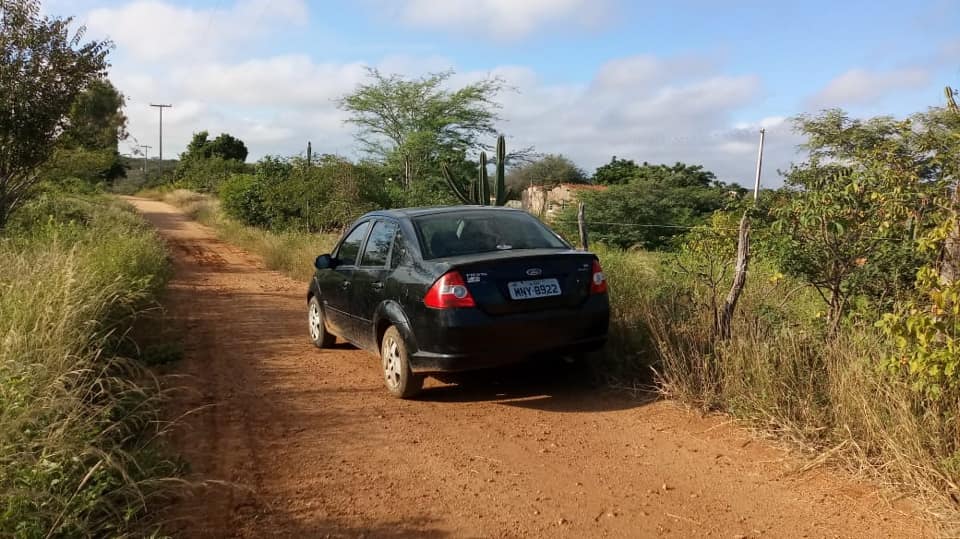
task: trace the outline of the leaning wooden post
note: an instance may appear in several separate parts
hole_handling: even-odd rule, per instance
[[[731,338],[731,325],[737,302],[745,286],[750,254],[749,237],[750,224],[747,211],[741,218],[739,227],[737,253],[733,283],[721,310],[717,331],[720,339],[725,340]]]
[[[583,250],[588,250],[588,232],[585,217],[585,204],[581,201],[578,206],[578,211],[577,216],[580,241]]]
[[[745,210],[739,225],[737,252],[733,283],[721,310],[716,330],[720,339],[725,340],[730,338],[732,333],[731,327],[736,306],[745,286],[749,263],[750,249],[750,233],[749,210]],[[754,192],[754,207],[758,199],[762,166],[762,159],[765,131],[761,128]]]

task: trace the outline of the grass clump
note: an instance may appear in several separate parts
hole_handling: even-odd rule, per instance
[[[705,290],[680,272],[661,271],[661,286],[671,289],[674,300],[643,301],[636,311],[651,336],[658,385],[662,394],[702,410],[728,412],[763,433],[786,441],[813,459],[810,465],[829,463],[926,500],[928,509],[935,522],[954,531],[960,523],[957,509],[960,451],[959,398],[930,401],[904,381],[881,367],[893,344],[871,325],[853,319],[831,336],[822,305],[811,288],[792,281],[758,263],[754,267],[733,323],[732,338],[726,341],[717,340]]]
[[[114,354],[138,312],[151,302],[167,278],[168,262],[161,242],[139,217],[118,203],[100,197],[44,197],[23,208],[0,235],[0,537],[95,537],[149,534],[149,518],[167,494],[178,465],[163,455],[154,442],[161,432],[160,401],[162,394],[158,381],[140,364]]]

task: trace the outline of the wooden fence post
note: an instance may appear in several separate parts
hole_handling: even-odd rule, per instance
[[[733,283],[723,305],[718,322],[717,332],[720,339],[725,340],[731,338],[731,325],[736,306],[745,286],[750,254],[749,238],[750,226],[748,212],[745,212],[740,222],[738,236],[738,242]]]
[[[722,340],[730,339],[732,332],[732,322],[738,300],[742,293],[745,286],[749,263],[750,251],[750,232],[749,209],[743,213],[739,226],[734,278],[731,288],[724,302],[717,324],[718,337]],[[762,159],[764,144],[765,129],[761,129],[756,171],[754,194],[754,206],[758,200],[762,167]]]
[[[583,250],[588,250],[588,232],[585,217],[585,204],[581,201],[578,206],[578,211],[577,216],[580,241]]]

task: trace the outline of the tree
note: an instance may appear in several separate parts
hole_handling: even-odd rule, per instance
[[[614,155],[610,162],[597,168],[592,179],[592,183],[599,185],[614,185],[627,183],[637,176],[640,172],[640,168],[633,160],[619,159]]]
[[[339,101],[339,106],[350,114],[347,122],[359,127],[356,137],[366,152],[385,162],[393,164],[398,169],[406,187],[429,174],[437,174],[441,161],[459,158],[468,151],[478,147],[489,150],[491,146],[483,140],[495,134],[494,123],[498,118],[496,96],[503,88],[503,81],[495,78],[473,83],[453,91],[445,89],[444,85],[454,75],[453,71],[430,74],[421,78],[409,80],[397,75],[385,76],[375,69],[368,69],[371,82],[359,86],[356,90]]]
[[[226,133],[223,133],[208,144],[209,157],[219,157],[223,159],[244,162],[248,155],[248,149],[241,140]]]
[[[907,375],[916,390],[922,390],[928,397],[939,398],[945,395],[955,398],[960,382],[960,275],[960,175],[960,114],[950,87],[946,91],[947,107],[916,116],[914,121],[922,127],[914,129],[919,140],[919,148],[930,160],[925,164],[931,175],[934,195],[929,204],[935,214],[932,220],[935,225],[918,235],[917,248],[927,259],[917,275],[915,296],[902,303],[877,324],[893,338],[898,350],[888,358],[886,364],[891,371]]]
[[[245,162],[248,155],[248,149],[241,140],[227,133],[220,134],[217,138],[210,140],[208,131],[202,131],[194,134],[192,140],[188,145],[185,153],[181,156],[181,160],[218,158],[226,160]]]
[[[591,223],[591,236],[600,242],[620,247],[639,246],[648,249],[661,249],[671,246],[674,237],[686,231],[688,227],[704,224],[715,211],[737,204],[745,190],[715,181],[713,174],[699,166],[693,166],[680,163],[671,166],[643,164],[640,174],[628,183],[611,186],[603,191],[582,191],[577,197],[587,205]],[[567,228],[573,221],[571,210],[561,216],[560,220]]]
[[[125,98],[113,85],[109,80],[104,78],[92,81],[86,89],[78,96],[69,113],[69,124],[59,141],[63,147],[79,147],[91,150],[107,149],[116,151],[118,142],[127,138],[127,118],[124,113]]]
[[[175,181],[189,188],[204,192],[216,192],[224,181],[234,174],[247,172],[252,168],[245,163],[248,152],[244,142],[230,135],[225,133],[210,141],[208,131],[195,132],[185,152],[181,154],[174,175]]]
[[[5,225],[12,211],[24,202],[39,179],[39,168],[52,155],[61,134],[70,126],[70,112],[80,94],[104,75],[107,65],[106,58],[111,44],[106,41],[91,41],[83,44],[84,26],[71,33],[72,18],[60,19],[40,15],[40,3],[35,0],[5,0],[0,6],[0,229]]]
[[[911,288],[920,261],[911,240],[930,226],[929,205],[932,156],[920,145],[915,122],[884,117],[861,120],[851,119],[838,109],[814,117],[802,116],[795,120],[796,129],[807,135],[808,161],[792,167],[784,180],[791,195],[784,204],[772,211],[777,220],[776,229],[783,234],[784,244],[778,248],[784,270],[802,278],[815,287],[827,305],[827,318],[831,332],[835,332],[854,298],[863,298],[881,307],[890,307],[893,301]]]
[[[578,184],[587,183],[587,177],[584,171],[578,167],[568,158],[559,154],[548,154],[540,159],[514,169],[509,174],[506,181],[508,189],[515,191],[520,191],[532,185],[544,186],[550,188],[562,183],[573,183]]]
[[[706,170],[700,165],[688,165],[678,162],[671,166],[663,164],[654,165],[644,162],[636,171],[631,180],[632,181],[650,182],[656,184],[677,187],[695,187],[706,188],[712,186],[720,187],[725,185],[716,180],[716,176],[710,171]]]
[[[40,176],[47,181],[58,183],[74,179],[91,185],[104,181],[112,181],[126,174],[119,153],[118,142],[128,137],[126,130],[127,118],[123,112],[124,96],[106,79],[99,79],[91,82],[88,88],[79,95],[70,110],[67,126],[58,141],[53,155],[43,166]]]

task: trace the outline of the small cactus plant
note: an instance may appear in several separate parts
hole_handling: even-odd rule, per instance
[[[481,152],[478,177],[470,183],[469,191],[465,192],[453,177],[449,167],[445,164],[440,165],[443,175],[454,194],[465,204],[489,206],[491,201],[490,185],[487,170],[487,157],[486,152]],[[496,165],[494,199],[494,205],[499,206],[505,205],[507,201],[507,193],[505,185],[505,161],[506,157],[504,136],[500,135],[497,140],[496,155]]]

